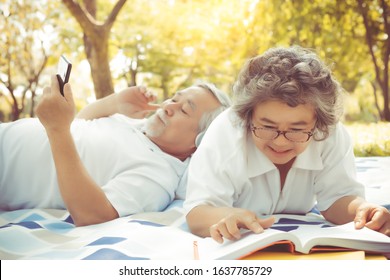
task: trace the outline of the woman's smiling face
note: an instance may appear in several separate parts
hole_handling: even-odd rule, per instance
[[[316,122],[315,110],[312,105],[306,104],[302,104],[295,107],[291,107],[285,103],[276,100],[272,100],[256,105],[253,112],[252,123],[256,128],[265,128],[279,131],[308,132],[312,132]],[[311,141],[301,143],[293,142],[287,139],[281,133],[276,139],[270,140],[260,139],[252,133],[253,140],[257,148],[261,151],[276,165],[282,165],[288,163],[298,155],[304,151]]]

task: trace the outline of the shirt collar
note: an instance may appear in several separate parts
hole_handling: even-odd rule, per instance
[[[248,134],[246,138],[247,158],[247,173],[249,178],[255,177],[276,169],[276,166],[258,149],[253,141],[252,136],[251,138]]]
[[[144,134],[144,128],[147,121],[147,118],[141,119],[133,119],[128,117],[121,114],[116,114],[109,117],[121,122],[124,125],[130,129],[135,133],[142,143],[144,143],[149,150],[155,153],[160,155],[164,160],[168,162],[175,171],[178,176],[181,177],[188,166],[190,159],[190,157],[183,161],[180,160],[175,157],[168,154],[162,151],[159,146],[158,146],[152,141]]]
[[[158,154],[166,160],[171,166],[175,171],[178,176],[181,177],[188,166],[191,157],[189,157],[183,161],[161,150],[161,148],[152,141],[144,134],[143,127],[142,125],[139,126],[134,128],[134,131],[138,136],[145,144],[149,149],[151,151],[157,154]]]
[[[248,178],[255,177],[277,169],[275,165],[258,149],[253,141],[252,137],[246,136],[247,158],[247,172]],[[310,170],[319,170],[323,169],[323,164],[320,153],[318,149],[318,146],[315,141],[312,140],[305,150],[296,159],[292,167],[293,168],[303,169]]]
[[[305,151],[300,154],[295,161],[293,165],[294,168],[297,168],[311,170],[319,170],[323,169],[323,163],[320,151],[319,149],[320,145],[318,141],[312,140],[311,141],[305,150]]]

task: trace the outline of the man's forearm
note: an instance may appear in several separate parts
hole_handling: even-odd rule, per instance
[[[72,217],[76,225],[86,225],[99,223],[111,220],[118,217],[118,214],[109,201],[102,190],[89,175],[78,154],[72,137],[69,131],[55,131],[48,134],[55,164],[61,194],[66,206]]]
[[[117,111],[115,96],[116,95],[112,94],[108,96],[107,96],[92,103],[83,108],[76,116],[78,118],[90,120],[98,118],[105,117],[115,114]]]

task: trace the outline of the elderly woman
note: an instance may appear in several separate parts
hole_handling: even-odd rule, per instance
[[[339,121],[341,114],[341,88],[326,65],[311,51],[298,47],[270,49],[262,55],[250,59],[243,67],[234,86],[234,105],[218,117],[208,130],[189,167],[189,176],[185,206],[187,213],[187,221],[192,232],[201,236],[210,236],[220,243],[225,238],[232,240],[240,238],[240,227],[259,232],[273,224],[273,217],[261,219],[261,215],[271,215],[275,213],[305,214],[316,206],[323,216],[331,222],[338,224],[354,221],[356,229],[366,226],[390,236],[390,213],[386,208],[365,202],[363,185],[356,181],[355,162],[352,143],[347,131]]]

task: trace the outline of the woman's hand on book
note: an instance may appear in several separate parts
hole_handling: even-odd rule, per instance
[[[274,222],[274,217],[271,217],[263,219],[258,218],[254,212],[245,209],[237,208],[231,208],[231,212],[218,222],[210,227],[210,235],[213,239],[219,243],[223,243],[223,238],[231,240],[236,240],[241,238],[240,229],[247,229],[252,231],[255,233],[260,233],[264,231],[264,229],[269,228]]]
[[[365,226],[371,229],[382,233],[390,237],[390,212],[384,207],[370,203],[364,202],[356,210],[356,215],[354,221],[356,230]]]

